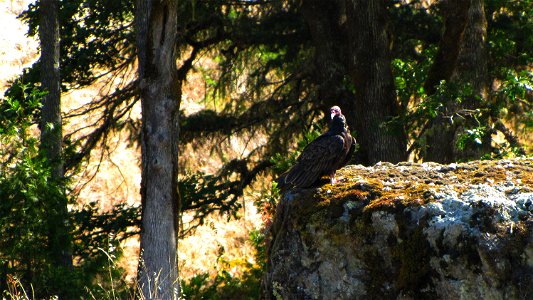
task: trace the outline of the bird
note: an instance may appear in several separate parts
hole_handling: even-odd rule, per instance
[[[337,170],[343,167],[347,164],[355,150],[356,140],[351,136],[344,116],[339,106],[334,106],[330,108],[330,121],[328,131],[324,133],[310,143],[305,147],[293,166],[276,180],[280,189],[293,188],[307,188],[312,186],[323,176],[329,176],[331,184],[335,184],[336,180],[335,176]]]

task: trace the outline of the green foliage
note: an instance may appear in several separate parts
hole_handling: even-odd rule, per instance
[[[282,193],[278,186],[278,182],[274,181],[271,182],[270,189],[261,191],[260,196],[256,199],[254,203],[261,215],[261,217],[264,228],[268,229],[271,225],[275,214],[277,205],[282,197]],[[256,245],[259,245],[257,241],[260,238],[264,238],[261,232],[251,232],[252,241],[255,241]],[[261,256],[266,254],[264,249],[257,250],[258,261],[266,261],[266,257]]]
[[[60,291],[68,295],[69,291],[68,287],[75,278],[62,275],[66,270],[61,266],[54,264],[53,260],[57,253],[53,246],[57,243],[50,239],[56,236],[53,232],[65,227],[57,225],[56,221],[60,215],[60,209],[66,200],[63,183],[51,180],[50,166],[46,160],[39,155],[38,141],[31,133],[31,127],[34,123],[34,113],[39,107],[42,93],[24,86],[17,87],[23,92],[24,99],[7,98],[1,101],[1,119],[2,129],[0,133],[0,238],[0,282],[4,282],[8,275],[19,277],[23,283],[31,283],[38,287],[37,295],[49,295]],[[5,290],[6,286],[0,284],[0,290]]]
[[[397,58],[392,61],[392,69],[395,79],[395,84],[398,96],[404,108],[406,108],[415,99],[422,99],[426,97],[426,93],[424,89],[424,84],[427,78],[427,74],[430,68],[437,49],[434,45],[431,45],[424,49],[420,52],[421,58],[412,58],[408,57],[404,58]],[[415,47],[423,47],[422,41],[419,41]]]
[[[533,59],[531,52],[533,48],[533,2],[530,0],[512,1],[498,0],[485,0],[485,9],[488,25],[488,43],[494,69],[496,72],[500,66],[515,67],[530,65]]]
[[[257,270],[253,269],[244,273],[242,277],[235,277],[225,270],[220,270],[214,278],[210,279],[207,273],[197,275],[190,279],[189,282],[182,281],[182,299],[258,299],[260,288],[260,280],[261,272]]]
[[[508,141],[498,144],[494,138],[494,123],[501,119],[512,125],[515,132],[526,136],[531,124],[531,71],[529,70],[533,57],[530,50],[533,45],[533,13],[531,1],[510,1],[492,0],[485,2],[485,14],[487,18],[487,36],[489,75],[488,81],[492,87],[484,99],[474,94],[472,86],[462,81],[453,82],[441,82],[432,94],[428,95],[424,88],[427,75],[433,63],[441,33],[437,29],[442,25],[440,5],[433,5],[429,11],[417,1],[405,4],[398,1],[391,3],[390,10],[393,23],[397,24],[393,29],[394,47],[392,64],[398,96],[405,111],[398,121],[403,122],[413,143],[409,150],[417,154],[424,152],[427,146],[426,136],[436,130],[445,130],[445,128],[435,128],[427,129],[435,124],[433,120],[439,118],[449,120],[438,125],[462,124],[464,130],[459,133],[458,143],[449,147],[457,147],[460,151],[480,146],[480,142],[491,142],[493,146],[491,151],[499,158],[504,153],[512,153],[517,147]],[[399,26],[399,24],[410,24],[410,26]],[[402,30],[407,27],[409,31]]]
[[[134,39],[132,27],[133,17],[133,2],[122,0],[112,1],[94,0],[86,1],[76,0],[74,1],[59,1],[60,34],[61,38],[60,48],[61,58],[60,62],[63,88],[72,87],[82,87],[92,83],[96,79],[101,76],[100,71],[109,69],[117,70],[134,57]],[[40,0],[29,5],[28,9],[21,14],[20,18],[29,25],[28,36],[38,36]],[[24,82],[38,82],[39,62],[27,74]]]
[[[459,138],[457,142],[457,146],[459,150],[464,150],[467,145],[470,144],[474,144],[481,145],[482,143],[482,139],[487,133],[487,128],[483,126],[482,126],[472,129],[467,129],[464,134],[462,134]]]
[[[245,269],[241,276],[234,276],[228,271],[236,264],[223,259],[223,248],[221,251],[215,267],[216,275],[212,278],[206,273],[198,274],[187,280],[181,280],[182,299],[258,299],[260,294],[260,289],[262,276],[266,263],[266,246],[265,236],[262,232],[254,230],[250,232],[250,241],[255,249],[255,256],[256,264],[252,264],[248,262],[241,263],[241,269]]]
[[[18,91],[17,93],[22,96],[19,98],[13,98],[9,97],[1,99],[0,106],[0,129],[2,150],[5,151],[5,147],[10,147],[17,150],[17,146],[23,146],[24,142],[33,143],[33,139],[23,140],[27,137],[30,126],[36,122],[36,117],[41,105],[41,100],[45,93],[32,88],[28,85],[15,85],[11,88]]]
[[[102,212],[97,208],[97,203],[91,201],[91,203],[71,212],[71,219],[74,225],[72,232],[74,253],[80,263],[80,268],[89,276],[97,275],[107,267],[109,263],[113,263],[122,256],[122,248],[119,243],[124,239],[139,233],[140,215],[140,209],[137,207],[129,207],[123,204],[115,205],[110,211]]]
[[[508,69],[506,75],[501,81],[497,89],[493,90],[488,99],[483,99],[474,93],[473,88],[467,83],[451,83],[443,81],[435,88],[435,93],[426,96],[423,86],[425,79],[424,75],[416,75],[425,73],[429,65],[417,63],[407,63],[397,58],[393,63],[398,94],[403,103],[408,103],[412,107],[407,107],[403,122],[408,126],[408,131],[414,142],[415,149],[425,149],[424,128],[429,121],[438,117],[447,119],[451,125],[458,122],[466,126],[458,138],[456,146],[459,150],[480,146],[485,138],[494,132],[487,120],[500,118],[508,120],[517,120],[518,124],[523,124],[524,131],[532,127],[531,110],[531,105],[528,93],[533,90],[533,72],[524,70],[518,72]],[[518,153],[523,150],[509,148],[509,144],[504,142],[496,145],[492,150],[497,157],[501,157],[506,153]],[[462,103],[468,103],[467,107],[474,107],[471,109],[457,109]],[[463,122],[468,118],[472,119],[470,123]]]
[[[505,74],[505,78],[501,83],[499,89],[495,91],[495,97],[494,114],[506,119],[510,119],[514,118],[527,129],[533,128],[533,115],[531,94],[533,90],[533,72],[529,70],[513,71],[515,70],[508,69]]]
[[[10,98],[2,99],[0,103],[0,273],[0,292],[19,286],[24,286],[32,289],[32,298],[42,298],[57,295],[62,299],[78,298],[90,291],[94,294],[110,283],[107,279],[100,283],[99,278],[113,276],[120,280],[123,270],[108,267],[121,255],[120,240],[128,236],[128,228],[138,222],[138,210],[119,206],[108,214],[99,214],[94,205],[85,207],[71,213],[69,220],[64,220],[62,210],[68,198],[65,192],[68,182],[52,180],[50,165],[39,152],[39,142],[35,135],[36,111],[38,111],[43,93],[25,86],[16,86],[24,94],[24,99]],[[58,246],[65,245],[62,241],[55,241],[59,230],[68,230],[60,235],[73,239],[74,243],[73,254],[77,262],[76,267],[69,267],[57,261],[58,251],[70,251],[70,249],[58,249]],[[125,282],[117,280],[114,289],[116,294],[127,293]]]
[[[414,59],[421,60],[425,59],[425,55],[418,52],[420,47],[424,49],[437,45],[442,31],[442,21],[439,16],[440,8],[437,4],[429,6],[421,0],[406,1],[394,0],[392,1],[387,1],[388,10],[390,18],[391,37],[393,44],[393,52],[395,58],[406,59],[410,60]]]
[[[251,230],[250,233],[250,240],[255,250],[255,257],[256,263],[260,268],[260,269],[264,271],[267,265],[268,256],[267,255],[267,237],[264,230]]]
[[[433,60],[436,50],[436,46],[431,46],[427,49],[425,49],[421,52],[423,59],[410,57],[392,59],[392,69],[395,80],[396,90],[404,111],[401,118],[391,120],[400,123],[406,127],[406,131],[411,139],[415,141],[415,145],[420,148],[424,142],[419,136],[419,130],[425,125],[428,120],[433,119],[438,115],[438,111],[442,109],[443,105],[443,101],[438,97],[428,97],[424,88],[424,84],[427,78],[427,74]],[[421,47],[423,41],[418,41],[416,46]]]

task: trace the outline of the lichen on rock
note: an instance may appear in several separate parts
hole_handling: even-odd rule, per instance
[[[269,299],[414,299],[431,297],[441,299],[533,299],[533,159],[513,159],[496,161],[478,161],[446,165],[431,163],[402,163],[395,165],[381,162],[372,167],[348,166],[337,172],[342,179],[334,186],[328,184],[318,188],[287,191],[278,205],[271,230],[268,267],[264,280],[263,297]]]

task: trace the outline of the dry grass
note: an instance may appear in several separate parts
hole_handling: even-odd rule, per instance
[[[206,272],[213,274],[219,257],[235,264],[230,272],[237,276],[239,272],[240,261],[253,261],[253,250],[248,241],[248,230],[261,226],[260,217],[250,200],[246,200],[246,209],[239,212],[243,218],[228,222],[225,217],[214,216],[206,220],[206,224],[198,229],[194,234],[179,242],[179,262],[181,278],[188,278],[196,274]],[[98,149],[93,153],[90,161],[84,167],[85,171],[74,178],[74,189],[80,193],[77,201],[80,205],[96,201],[103,212],[118,203],[126,203],[130,205],[140,205],[140,148],[128,147],[124,134],[116,133],[110,137],[110,147],[106,149]],[[38,57],[38,42],[25,36],[27,29],[16,17],[31,1],[14,1],[0,0],[0,26],[4,28],[0,37],[0,91],[2,95],[9,84],[9,80],[16,78],[23,68],[31,65]],[[193,113],[203,108],[203,94],[204,84],[200,72],[193,73],[183,91],[182,109],[187,113]],[[62,100],[64,112],[82,105],[97,97],[102,91],[103,83],[98,83],[89,88],[64,94]],[[133,238],[123,242],[124,259],[118,263],[128,271],[128,279],[133,280],[136,274],[139,246],[139,239]],[[184,150],[181,160],[194,160],[194,167],[207,171],[214,171],[220,164],[220,160],[208,157],[201,157],[193,153],[189,157]],[[76,119],[66,120],[64,131],[67,133],[94,120],[94,115]],[[131,117],[140,118],[140,107],[136,107]],[[100,154],[104,154],[105,159],[100,162]]]
[[[38,51],[38,42],[34,39],[29,38],[25,36],[27,29],[25,25],[16,18],[31,1],[25,0],[0,0],[0,28],[2,28],[0,35],[0,92],[3,96],[4,91],[9,85],[9,81],[15,79],[21,72],[23,68],[31,65],[37,57]]]

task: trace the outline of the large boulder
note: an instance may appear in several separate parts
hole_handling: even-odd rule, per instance
[[[320,188],[293,190],[286,192],[278,205],[272,225],[267,268],[263,286],[263,297],[269,299],[427,299],[533,299],[533,158],[495,161],[477,161],[450,165],[402,163],[396,165],[380,163],[372,167],[348,166],[337,173],[343,179],[335,185],[325,185]]]

